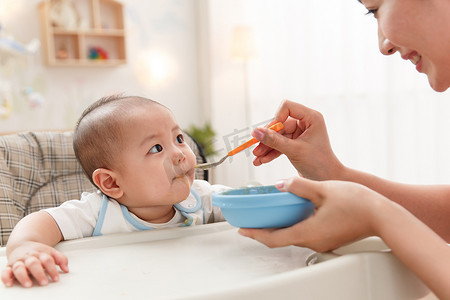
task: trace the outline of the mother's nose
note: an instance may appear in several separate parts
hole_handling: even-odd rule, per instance
[[[384,36],[384,35],[380,27],[378,29],[378,39],[380,52],[384,55],[391,55],[395,53],[398,49],[394,44],[392,44],[390,40]]]

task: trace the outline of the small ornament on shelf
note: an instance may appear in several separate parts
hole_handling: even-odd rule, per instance
[[[67,48],[65,46],[61,46],[57,51],[56,54],[56,58],[59,59],[67,59],[69,58],[69,54]]]
[[[108,59],[108,55],[107,51],[100,47],[93,47],[89,49],[89,59],[95,60],[97,59],[102,60],[106,60]]]
[[[51,24],[55,27],[61,27],[67,29],[75,29],[78,27],[79,19],[79,14],[72,0],[52,0],[50,8],[50,16]]]

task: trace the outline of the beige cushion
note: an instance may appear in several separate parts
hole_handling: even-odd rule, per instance
[[[72,139],[73,132],[25,132],[23,133],[0,136],[0,245],[4,247],[12,230],[19,220],[26,215],[44,208],[59,206],[62,202],[72,199],[79,199],[82,191],[95,191],[95,188],[85,176],[73,152]],[[200,149],[192,138],[186,135],[185,139],[197,156],[197,160],[200,164],[205,161]],[[196,178],[207,180],[207,174],[199,169],[196,174]]]

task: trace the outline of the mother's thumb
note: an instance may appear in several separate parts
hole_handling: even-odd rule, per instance
[[[252,133],[253,137],[263,144],[268,146],[282,153],[287,153],[292,151],[291,139],[287,138],[280,134],[274,131],[267,128],[256,128]]]
[[[322,202],[323,186],[321,182],[315,181],[297,176],[292,177],[278,182],[277,184],[277,188],[282,191],[286,191],[307,199],[311,201],[316,207],[320,206]],[[283,188],[279,188],[280,185]]]

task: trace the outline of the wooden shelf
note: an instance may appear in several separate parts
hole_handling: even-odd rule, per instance
[[[121,65],[127,63],[125,41],[126,36],[124,27],[123,12],[123,5],[117,1],[111,0],[79,0],[73,1],[75,12],[78,16],[78,20],[76,26],[71,26],[64,24],[60,24],[53,22],[51,17],[54,1],[46,0],[40,3],[40,10],[44,41],[44,50],[46,63],[51,66],[76,67],[108,67]]]
[[[69,59],[56,59],[50,64],[54,66],[69,67],[109,67],[122,65],[126,63],[126,60],[114,59],[109,59],[106,61],[97,60],[93,59],[73,59],[67,58]]]

